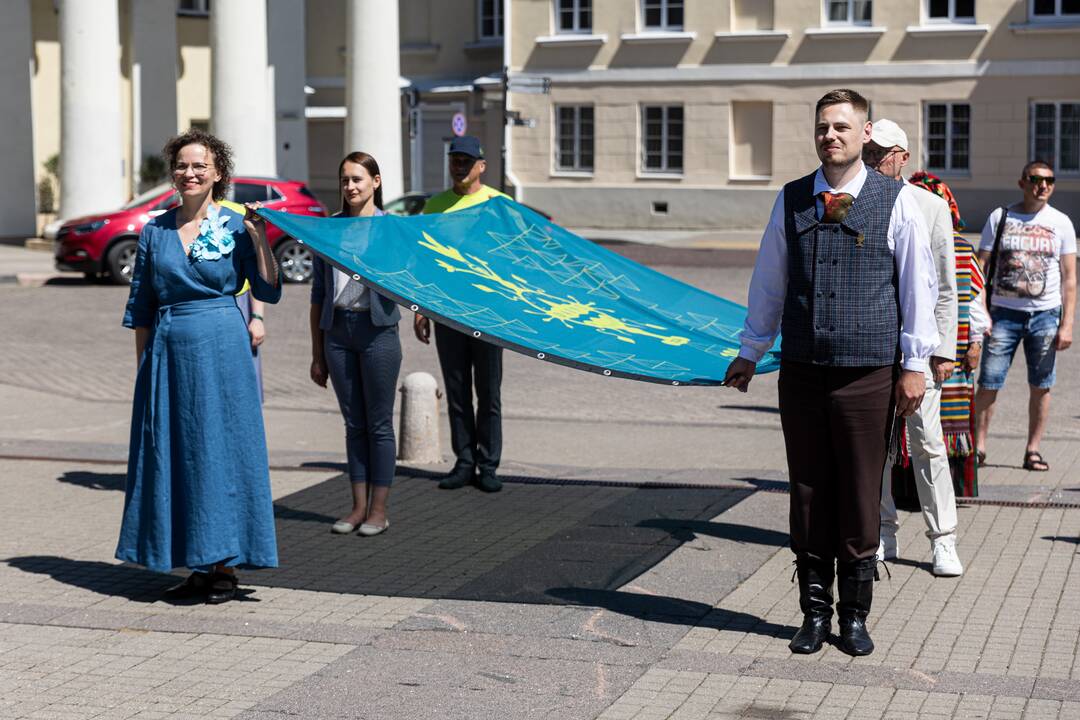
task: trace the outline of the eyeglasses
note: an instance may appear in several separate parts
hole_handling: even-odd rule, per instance
[[[872,161],[872,166],[875,170],[886,161],[892,155],[905,152],[905,150],[895,146],[888,150],[878,158]]]
[[[190,168],[196,177],[204,177],[214,166],[201,163],[196,163],[190,165],[178,164],[173,167],[173,174],[179,176],[185,175]]]
[[[1030,175],[1026,178],[1031,184],[1036,185],[1045,182],[1049,186],[1053,186],[1056,179],[1054,176],[1044,176]]]

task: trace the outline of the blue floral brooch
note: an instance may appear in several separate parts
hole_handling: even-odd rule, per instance
[[[190,254],[192,261],[208,261],[217,260],[230,254],[235,249],[235,241],[233,237],[233,231],[227,228],[228,217],[221,214],[220,208],[212,205],[208,208],[207,217],[199,224],[199,234],[192,244]]]

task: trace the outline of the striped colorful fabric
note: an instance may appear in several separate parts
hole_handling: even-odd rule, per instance
[[[977,462],[974,445],[974,374],[964,372],[960,364],[967,352],[970,341],[970,303],[983,291],[985,280],[975,254],[975,248],[958,234],[954,234],[954,242],[958,296],[958,327],[956,351],[956,365],[953,376],[943,384],[941,399],[941,421],[955,492],[958,497],[974,497],[978,495]],[[925,172],[911,176],[910,182],[938,195],[949,202],[955,232],[964,227],[955,200],[946,184],[936,177]],[[901,468],[894,469],[894,479],[900,481],[899,485],[894,481],[894,494],[900,504],[898,487],[907,487],[913,481],[906,432],[903,438]],[[912,499],[917,501],[912,487]]]
[[[954,238],[957,273],[958,303],[958,332],[956,358],[957,367],[952,377],[943,384],[941,406],[941,420],[957,497],[977,497],[977,463],[974,444],[974,374],[964,372],[959,364],[966,354],[970,340],[970,304],[982,292],[985,281],[973,246],[957,234]]]

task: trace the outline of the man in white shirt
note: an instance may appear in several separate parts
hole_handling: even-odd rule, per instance
[[[912,193],[918,204],[930,234],[932,252],[936,262],[938,289],[935,317],[940,343],[932,352],[925,377],[926,391],[920,406],[905,422],[915,483],[932,547],[932,572],[938,576],[960,576],[964,571],[956,551],[957,516],[955,495],[940,416],[942,385],[953,373],[957,338],[957,291],[953,228],[948,202],[930,192]],[[881,119],[873,123],[871,141],[863,149],[863,162],[891,179],[903,181],[902,171],[910,159],[907,134],[892,120]],[[898,555],[897,531],[899,524],[891,489],[891,467],[885,466],[881,498],[881,538],[877,555],[880,560],[895,559]]]
[[[986,440],[998,392],[1003,385],[1017,347],[1022,343],[1026,359],[1029,390],[1029,425],[1023,467],[1032,471],[1046,471],[1050,468],[1039,451],[1049,411],[1050,390],[1055,380],[1056,353],[1071,347],[1076,299],[1076,259],[1077,245],[1075,229],[1069,217],[1049,205],[1055,182],[1054,170],[1047,162],[1036,160],[1024,166],[1019,183],[1024,199],[1006,208],[1004,219],[1000,208],[991,213],[982,231],[978,259],[987,273],[992,331],[984,350],[976,397],[976,445],[980,462],[986,459]]]
[[[880,525],[880,487],[894,415],[908,417],[919,407],[925,390],[924,374],[931,353],[939,344],[933,311],[937,296],[936,272],[921,212],[911,194],[922,191],[866,170],[860,156],[871,135],[867,100],[854,91],[841,89],[829,92],[817,102],[814,139],[821,166],[816,172],[786,185],[777,198],[759,250],[751,282],[740,354],[729,366],[724,384],[746,392],[758,362],[782,329],[779,405],[789,468],[791,546],[796,556],[803,623],[788,646],[795,653],[818,652],[831,631],[833,578],[837,578],[840,649],[854,656],[870,654],[874,647],[865,625],[871,605]]]

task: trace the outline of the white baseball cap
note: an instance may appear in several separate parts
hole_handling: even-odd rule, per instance
[[[906,133],[893,121],[886,119],[881,119],[872,123],[872,134],[871,139],[874,143],[883,148],[887,148],[898,147],[904,151],[908,151],[908,139]]]

